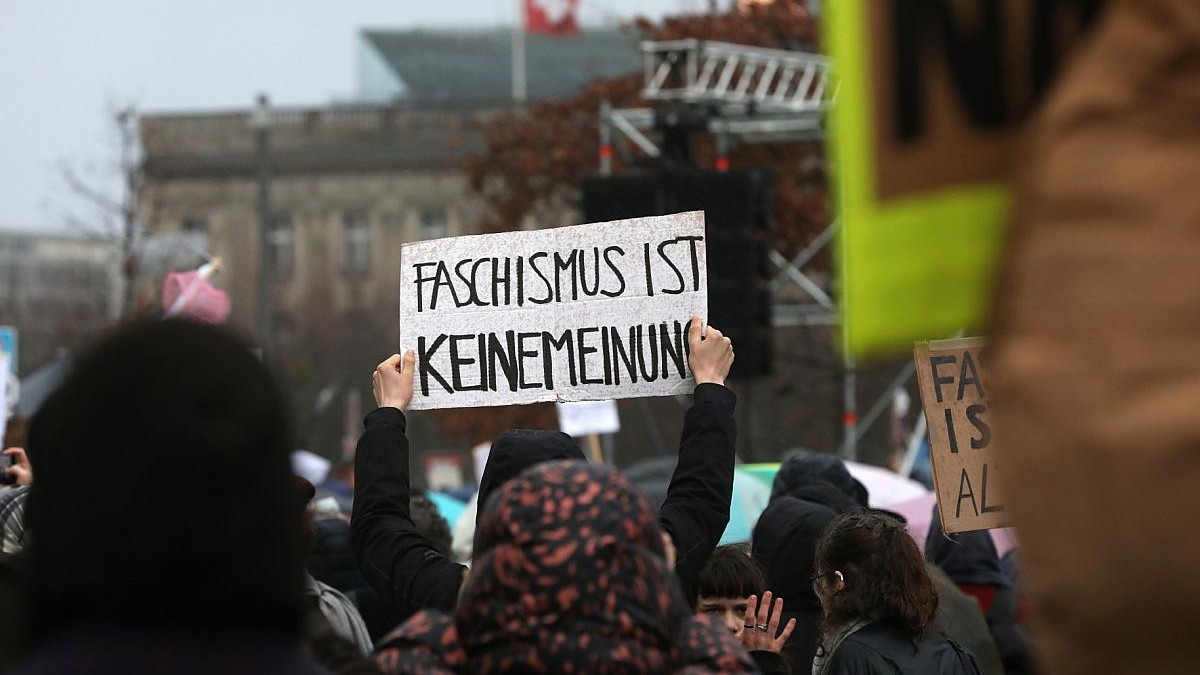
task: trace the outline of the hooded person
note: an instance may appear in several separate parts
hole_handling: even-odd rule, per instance
[[[376,660],[386,672],[407,674],[598,673],[754,673],[753,663],[730,632],[717,621],[693,615],[668,565],[662,532],[649,502],[621,475],[612,469],[575,462],[551,462],[538,465],[500,487],[481,517],[476,534],[475,564],[454,614],[424,610],[383,641]]]
[[[33,535],[27,626],[32,652],[12,673],[214,673],[238,667],[264,673],[321,673],[297,648],[301,628],[304,536],[288,459],[290,444],[283,400],[266,370],[246,345],[217,328],[173,320],[129,327],[100,342],[78,361],[75,370],[39,412],[32,425],[28,446],[38,461],[37,479],[28,504],[28,525]]]
[[[788,496],[782,496],[772,501],[759,517],[752,534],[752,556],[763,571],[767,586],[786,603],[783,620],[796,619],[796,627],[784,648],[783,655],[792,673],[809,673],[820,639],[821,605],[812,587],[813,562],[816,545],[825,529],[838,515],[825,506]]]
[[[771,501],[786,495],[797,496],[796,492],[804,487],[816,484],[823,484],[832,486],[840,491],[860,507],[867,508],[869,494],[867,488],[850,474],[843,460],[833,455],[800,450],[785,459],[776,474],[772,484]]]
[[[943,529],[939,511],[935,504],[929,531],[925,543],[925,558],[938,567],[963,592],[977,601],[996,645],[1006,675],[1019,675],[1035,672],[1027,631],[1022,622],[1019,594],[1001,568],[1001,562],[990,533],[986,531],[976,531],[947,535]]]
[[[411,487],[409,445],[404,410],[412,400],[415,354],[410,350],[405,356],[395,355],[377,367],[374,377],[375,395],[379,408],[367,414],[355,457],[355,496],[351,527],[352,543],[362,572],[373,589],[402,618],[424,608],[454,611],[467,568],[452,561],[417,531],[408,507]],[[734,473],[736,425],[732,412],[737,399],[723,384],[733,360],[732,344],[711,325],[703,338],[698,318],[689,325],[689,364],[697,382],[692,406],[685,415],[678,462],[658,517],[676,562],[674,568],[688,593],[728,523]],[[505,483],[533,465],[555,460],[586,461],[575,440],[557,431],[512,430],[496,438],[483,475],[477,502],[480,523],[490,510],[493,497]]]

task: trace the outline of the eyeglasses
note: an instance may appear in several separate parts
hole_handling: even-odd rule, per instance
[[[819,596],[821,595],[821,583],[824,578],[831,575],[837,578],[837,580],[843,583],[846,581],[841,571],[835,570],[832,572],[828,572],[823,574],[819,573],[815,573],[810,577],[813,593]]]

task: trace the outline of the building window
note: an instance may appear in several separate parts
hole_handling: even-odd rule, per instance
[[[421,235],[423,240],[428,240],[442,238],[447,236],[448,232],[447,216],[445,210],[441,209],[426,209],[421,212]]]
[[[273,218],[267,234],[268,258],[270,270],[275,274],[281,276],[290,274],[293,270],[295,241],[292,221],[289,216],[277,214]]]
[[[369,268],[370,230],[369,220],[365,212],[349,212],[344,215],[343,222],[343,249],[344,253],[343,270],[348,273],[366,273]]]

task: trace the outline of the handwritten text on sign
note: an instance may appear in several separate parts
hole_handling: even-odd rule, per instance
[[[916,343],[914,354],[924,411],[928,425],[934,481],[941,517],[946,532],[958,532],[1007,526],[1006,512],[998,483],[1000,474],[996,453],[992,441],[987,385],[981,351],[986,343],[977,338]]]
[[[604,399],[689,393],[694,384],[688,366],[687,322],[692,315],[706,316],[707,284],[703,212],[687,213],[542,230],[460,237],[408,244],[401,251],[400,345],[418,352],[413,409]]]

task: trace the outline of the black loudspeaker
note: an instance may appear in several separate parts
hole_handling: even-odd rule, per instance
[[[709,320],[733,340],[737,357],[730,378],[746,378],[770,374],[773,360],[769,253],[770,213],[772,174],[764,171],[710,172],[682,172],[590,176],[583,181],[583,214],[586,222],[598,222],[698,210],[705,211],[708,276]]]

